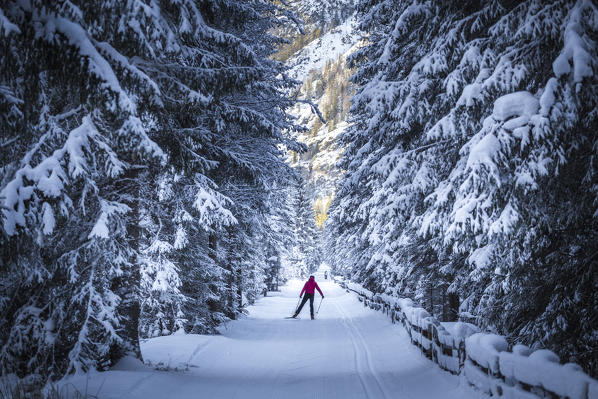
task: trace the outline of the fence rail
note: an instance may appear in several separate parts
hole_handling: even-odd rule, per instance
[[[470,323],[454,323],[446,327],[422,308],[417,306],[409,298],[397,298],[389,295],[373,293],[360,285],[335,278],[336,282],[343,288],[356,293],[360,302],[365,306],[382,312],[391,318],[392,323],[402,323],[410,337],[411,342],[419,348],[423,354],[444,369],[454,374],[463,375],[470,385],[490,395],[510,399],[560,398],[579,399],[598,399],[598,381],[589,377],[576,363],[560,364],[558,356],[549,350],[532,351],[524,345],[515,345],[509,352],[509,346],[504,337],[493,334],[482,333],[479,328]]]

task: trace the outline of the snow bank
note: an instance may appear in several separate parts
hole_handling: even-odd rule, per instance
[[[463,374],[469,383],[481,391],[485,393],[491,394],[493,390],[492,389],[492,379],[485,373],[475,365],[468,359],[465,363],[463,370]]]
[[[406,312],[407,309],[413,307],[414,305],[413,301],[411,299],[407,298],[399,298],[397,301],[398,304],[400,308],[403,312]]]
[[[430,318],[430,314],[426,310],[422,308],[411,308],[409,313],[406,313],[406,315],[411,324],[417,326],[421,328],[426,328],[429,323],[427,319]]]
[[[555,353],[548,350],[538,350],[530,354],[530,349],[523,345],[514,345],[512,352],[507,352],[508,345],[504,337],[492,334],[477,333],[466,339],[466,351],[469,359],[466,363],[463,372],[468,382],[484,392],[508,398],[533,398],[537,396],[521,389],[521,383],[538,390],[539,394],[544,390],[549,395],[574,399],[598,398],[598,383],[583,372],[580,366],[575,364],[559,364],[559,358]],[[488,370],[488,374],[478,365]]]
[[[392,307],[390,308],[394,308],[398,306],[398,298],[392,296],[387,294],[379,294],[380,299],[389,305]]]
[[[438,340],[441,344],[452,347],[454,341],[452,336],[450,332],[445,328],[444,323],[439,323],[439,324],[436,329],[438,338]]]
[[[351,282],[350,282],[348,283],[347,284],[347,288],[367,297],[368,299],[372,299],[374,295],[372,292],[364,288],[359,284]]]
[[[481,366],[489,370],[496,375],[499,371],[499,353],[508,350],[508,344],[504,337],[498,335],[492,334],[477,333],[472,335],[465,340],[467,356]]]
[[[525,351],[528,347],[520,346],[514,353],[505,352],[499,353],[499,365],[501,374],[508,380],[513,380],[522,382],[529,385],[541,387],[560,396],[572,399],[584,399],[593,396],[588,396],[589,382],[589,378],[581,369],[578,365],[569,363],[563,365],[559,364],[559,359],[557,355],[550,351],[546,350],[539,350],[534,352],[528,356],[529,350]]]
[[[440,367],[446,370],[448,370],[456,374],[460,373],[460,360],[458,356],[455,356],[455,352],[452,351],[451,355],[447,355],[442,351],[437,351],[437,356],[436,360]]]
[[[481,332],[479,328],[473,324],[464,322],[442,322],[441,324],[444,328],[448,335],[439,336],[439,341],[446,345],[451,345],[458,348],[461,342],[464,342],[466,338],[476,333]]]

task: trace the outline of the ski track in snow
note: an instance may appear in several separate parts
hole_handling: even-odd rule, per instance
[[[195,357],[202,352],[210,345],[211,341],[207,341],[205,344],[201,344],[197,345],[195,349],[190,356],[188,361],[187,363],[188,365],[192,365],[194,363],[192,363]]]
[[[179,334],[147,340],[142,343],[143,358],[152,364],[166,365],[170,371],[157,371],[132,359],[109,371],[101,373],[96,372],[67,378],[64,383],[106,399],[127,398],[152,399],[157,398],[254,399],[305,399],[309,398],[336,399],[463,399],[487,397],[460,382],[460,378],[441,370],[410,344],[408,336],[402,327],[392,324],[386,315],[364,307],[353,293],[348,293],[335,284],[315,275],[326,296],[317,319],[313,321],[309,319],[309,303],[303,308],[301,320],[284,320],[294,309],[303,282],[292,281],[278,293],[274,293],[249,307],[249,316],[229,323],[221,329],[221,335],[213,336]]]
[[[376,373],[371,364],[370,355],[367,345],[363,337],[359,332],[351,319],[337,302],[334,300],[334,305],[343,316],[342,321],[350,335],[354,351],[355,362],[358,369],[358,375],[367,397],[372,398],[381,397],[386,399],[390,396],[384,390]],[[375,387],[373,387],[366,377],[370,375],[374,378]],[[363,364],[365,363],[367,370],[364,370]]]

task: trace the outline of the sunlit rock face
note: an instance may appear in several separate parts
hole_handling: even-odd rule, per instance
[[[348,125],[347,118],[350,105],[350,99],[354,92],[353,86],[349,81],[352,71],[346,66],[346,57],[354,50],[360,39],[355,16],[355,0],[306,0],[298,3],[295,11],[305,20],[304,34],[297,37],[277,55],[291,67],[290,75],[302,83],[298,86],[299,98],[310,101],[317,105],[322,114],[324,121],[314,113],[310,104],[298,103],[291,112],[310,130],[300,135],[299,140],[307,145],[308,151],[302,154],[293,153],[289,154],[289,161],[306,179],[312,199],[317,225],[322,229],[327,217],[326,212],[334,194],[335,183],[340,173],[336,165],[343,149],[336,145],[336,138]]]

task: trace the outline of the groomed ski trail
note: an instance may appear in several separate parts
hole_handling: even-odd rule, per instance
[[[367,398],[382,398],[386,399],[390,397],[383,388],[379,378],[371,363],[370,354],[365,341],[363,337],[355,327],[351,319],[338,304],[335,300],[333,303],[343,318],[343,322],[347,328],[349,334],[353,345],[355,363],[358,371],[358,375]],[[373,384],[371,380],[370,376],[373,377]],[[365,370],[363,364],[365,363],[366,366]]]
[[[221,329],[222,335],[214,336],[177,334],[148,340],[142,343],[143,359],[151,366],[145,366],[131,359],[126,359],[110,371],[72,377],[62,383],[67,387],[75,386],[80,391],[99,398],[136,398],[277,399],[321,398],[326,399],[462,399],[486,397],[468,386],[458,377],[443,371],[421,354],[410,342],[407,334],[401,326],[392,324],[386,315],[364,307],[352,293],[347,293],[337,285],[316,275],[318,282],[326,297],[316,320],[309,320],[309,303],[303,308],[300,320],[292,321],[284,320],[294,309],[303,282],[293,280],[278,293],[272,293],[249,308],[249,315],[241,320],[231,322]]]

